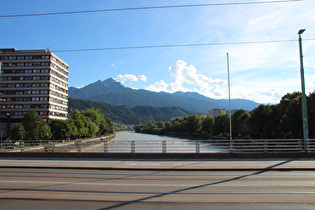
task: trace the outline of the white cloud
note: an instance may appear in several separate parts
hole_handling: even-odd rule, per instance
[[[146,82],[147,78],[145,75],[140,75],[139,74],[138,79],[143,81]]]
[[[188,91],[186,90],[188,89],[184,88],[184,84],[194,85],[199,87],[200,88],[205,89],[209,89],[210,86],[214,84],[222,85],[226,84],[226,81],[221,79],[213,79],[202,74],[197,74],[197,70],[194,66],[190,65],[188,67],[186,62],[182,60],[178,60],[175,64],[169,67],[169,71],[171,75],[171,76],[175,77],[175,82],[170,84],[170,87],[171,85],[173,91]]]
[[[210,98],[219,99],[229,98],[228,97],[227,83],[226,80],[218,79],[214,79],[201,74],[197,74],[197,70],[193,65],[187,66],[186,62],[182,60],[178,60],[175,64],[169,67],[169,71],[172,77],[173,76],[175,81],[168,84],[161,80],[160,82],[156,82],[148,87],[147,90],[158,92],[162,91],[167,92],[175,92],[179,91],[186,92],[197,92]],[[261,87],[263,84],[259,86],[254,86],[255,83],[247,82],[245,86],[238,84],[231,86],[231,99],[246,99],[254,101],[260,103],[269,103],[273,104],[278,103],[282,96],[289,92],[291,92],[281,88],[282,83],[288,83],[288,81],[282,81],[275,88],[267,87]],[[232,82],[233,85],[233,79]]]
[[[138,77],[134,76],[136,75],[128,74],[124,74],[126,75],[118,75],[116,79],[115,77],[116,80],[121,81],[121,83],[124,83],[125,81],[132,82],[138,82],[136,81],[141,80],[145,82],[146,82],[147,78],[145,75],[138,75]]]
[[[178,60],[175,64],[169,67],[169,73],[173,77],[175,81],[168,84],[161,80],[160,82],[156,82],[145,89],[151,91],[158,92],[162,91],[171,93],[179,91],[184,92],[197,92],[208,97],[215,98],[226,98],[226,90],[225,92],[226,85],[226,81],[221,79],[213,79],[202,74],[198,74],[196,69],[193,65],[187,66],[186,62],[182,60]]]
[[[227,98],[228,97],[227,95],[226,86],[222,87],[220,87],[220,86],[216,84],[216,85],[209,87],[204,91],[198,91],[198,93],[206,96],[210,98],[219,99]]]
[[[315,90],[315,75],[309,75],[305,76],[305,82],[306,84],[305,83],[306,88],[306,92],[311,92]]]
[[[157,92],[162,92],[160,91],[166,92],[170,92],[167,89],[169,85],[167,84],[162,80],[159,82],[155,82],[155,83],[150,85],[150,86],[145,89],[147,90]]]
[[[274,104],[279,103],[279,102],[282,97],[283,96],[288,93],[288,92],[282,89],[262,88],[251,87],[251,88],[246,87],[242,86],[236,86],[238,87],[233,87],[231,90],[231,97],[234,98],[242,99],[246,99],[254,101],[258,103],[269,103]]]
[[[138,78],[134,75],[128,74],[124,74],[126,75],[118,75],[116,79],[117,80],[121,81],[123,83],[126,81],[132,82],[134,81],[138,81]]]
[[[171,88],[173,92],[182,91],[183,92],[187,92],[188,90],[189,89],[185,89],[181,83],[175,82],[174,83],[170,83]]]

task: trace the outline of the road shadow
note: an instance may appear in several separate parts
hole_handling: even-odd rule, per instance
[[[235,177],[233,178],[215,182],[205,184],[186,188],[181,189],[168,192],[162,193],[156,195],[145,197],[140,199],[136,199],[132,201],[122,202],[122,203],[101,209],[102,210],[106,210],[119,208],[125,206],[136,203],[141,202],[143,202],[151,199],[158,198],[169,195],[174,194],[181,193],[187,191],[215,185],[231,182],[245,178],[262,174],[271,170],[276,167],[289,163],[295,160],[296,159],[291,159],[267,167],[258,171],[240,176]]]

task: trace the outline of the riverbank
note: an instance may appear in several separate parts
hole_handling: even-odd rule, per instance
[[[187,139],[196,141],[199,140],[215,140],[213,139],[220,140],[226,140],[230,138],[228,137],[215,136],[201,135],[197,135],[195,136],[182,134],[174,133],[168,133],[164,132],[160,133],[141,132],[133,131],[136,133],[147,134],[151,135],[164,136],[177,138],[182,139]]]
[[[12,149],[7,149],[0,151],[3,152],[77,152],[80,147],[81,151],[94,145],[98,145],[99,144],[104,143],[104,141],[108,141],[114,138],[116,134],[112,134],[112,135],[103,136],[89,139],[81,139],[64,141],[60,140],[45,140],[46,143],[35,146],[27,146],[29,142],[25,141],[24,142],[24,143],[19,145],[19,146]]]

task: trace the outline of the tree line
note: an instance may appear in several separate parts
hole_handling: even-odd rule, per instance
[[[302,94],[298,92],[293,93],[289,93],[282,97],[280,103],[273,105],[261,105],[249,112],[241,109],[236,111],[232,116],[232,137],[234,138],[303,138],[302,112],[301,103]],[[215,136],[228,137],[230,128],[229,125],[229,115],[225,114],[214,118],[210,117],[202,117],[194,115],[189,116],[182,119],[176,119],[169,122],[164,122],[141,124],[135,127],[135,132],[164,135],[175,135],[196,137],[209,138]],[[307,96],[308,117],[309,133],[310,138],[314,138],[315,132],[315,91]]]
[[[87,109],[83,111],[73,111],[68,119],[69,120],[51,120],[47,123],[42,120],[35,110],[31,110],[24,115],[23,118],[22,124],[16,124],[14,128],[10,130],[9,138],[15,140],[43,140],[50,139],[61,140],[65,139],[86,138],[111,134],[115,133],[114,127],[111,120],[107,117],[102,114],[100,110],[96,110],[92,108],[93,109]]]

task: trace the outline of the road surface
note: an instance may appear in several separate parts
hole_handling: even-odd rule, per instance
[[[0,202],[1,210],[14,209],[127,209],[218,209],[315,209],[315,171],[310,170],[278,171],[260,170],[202,171],[146,170],[106,170],[39,168],[0,168]]]

